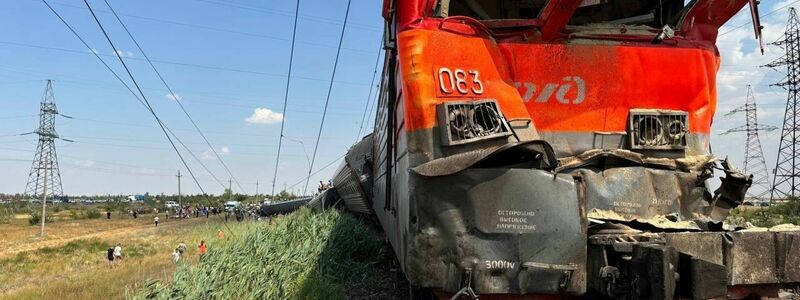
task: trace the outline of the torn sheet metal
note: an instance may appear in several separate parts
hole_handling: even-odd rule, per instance
[[[484,148],[453,155],[433,160],[410,169],[420,175],[430,177],[451,175],[471,167],[479,168],[508,167],[521,167],[537,169],[551,170],[555,168],[557,164],[554,152],[549,143],[539,140],[511,143],[497,147]]]

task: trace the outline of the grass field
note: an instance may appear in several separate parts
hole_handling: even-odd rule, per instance
[[[390,258],[390,251],[379,235],[369,230],[361,221],[350,215],[336,210],[314,213],[308,207],[299,211],[274,220],[270,224],[263,222],[234,227],[236,237],[220,247],[212,248],[200,263],[180,266],[171,280],[157,282],[128,296],[133,299],[404,299],[404,294],[396,285],[397,281],[386,266]]]
[[[111,220],[101,219],[90,219],[72,220],[66,216],[47,225],[45,238],[39,237],[39,226],[29,226],[26,215],[18,216],[0,228],[0,299],[118,299],[124,297],[126,290],[136,290],[150,280],[156,279],[170,282],[175,268],[169,255],[181,240],[185,241],[189,249],[184,257],[189,264],[197,261],[197,246],[201,239],[207,241],[210,250],[227,242],[217,238],[217,231],[224,228],[218,218],[204,218],[181,220],[165,220],[163,213],[159,227],[154,227],[151,213],[136,219],[115,214]],[[112,268],[107,265],[106,249],[117,243],[122,243],[124,260]],[[70,214],[67,210],[55,214]]]
[[[29,225],[24,215],[0,225],[0,299],[208,299],[403,299],[405,295],[401,275],[396,268],[390,267],[390,251],[380,235],[353,216],[333,210],[318,214],[303,208],[298,212],[266,222],[224,223],[216,217],[181,220],[163,220],[157,229],[152,225],[152,215],[144,215],[138,219],[116,215],[112,218],[71,220],[66,217],[47,224],[47,236],[39,238],[39,227]],[[124,260],[112,268],[107,265],[106,250],[118,242],[122,244]],[[182,239],[188,246],[188,251],[177,265],[172,262],[170,254]],[[208,255],[199,261],[197,246],[204,239],[208,245]],[[224,239],[218,239],[218,230],[224,230]]]

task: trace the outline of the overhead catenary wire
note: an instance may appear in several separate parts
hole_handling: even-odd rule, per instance
[[[203,195],[207,195],[197,178],[191,170],[170,136],[164,124],[149,104],[146,97],[137,83],[130,70],[125,63],[119,53],[88,2],[84,0],[85,4],[103,33],[104,36],[111,46],[121,63],[142,97],[141,99],[115,71],[94,51],[92,51],[105,67],[133,94],[136,99],[146,105],[147,110],[149,111],[156,121],[183,165],[189,172],[193,180]],[[91,47],[69,24],[46,0],[41,0],[74,35],[91,51]],[[223,224],[233,236],[233,233],[226,223]],[[176,140],[179,137],[175,136]]]
[[[229,1],[207,0],[193,0],[197,2],[202,2],[249,11],[268,14],[291,17],[291,12],[287,11],[280,11],[250,4],[240,3]],[[340,21],[316,16],[303,15],[301,18],[323,23],[335,25],[343,24]],[[350,26],[361,29],[379,32],[383,31],[383,27],[364,24],[354,23]]]
[[[211,70],[263,76],[276,77],[281,78],[287,76],[284,74],[271,73],[260,71],[243,69],[237,68],[218,66],[200,64],[165,60],[152,60],[156,63]],[[57,47],[37,45],[25,43],[8,41],[0,41],[0,44],[11,45],[21,47],[42,49],[51,50],[84,55],[88,54],[92,54],[94,49],[90,49],[91,53],[76,50]],[[316,78],[303,76],[296,76],[293,78],[312,81],[327,82],[327,79]],[[337,83],[359,86],[365,86],[370,83],[366,83],[343,81],[337,81]],[[132,60],[143,61],[143,59],[132,57],[128,57],[125,59]],[[100,54],[94,53],[98,55],[110,57],[117,56],[110,54]]]
[[[168,141],[191,176],[200,190],[205,194],[205,192],[201,185],[197,180],[193,172],[186,162],[182,155],[173,141],[170,135],[162,122],[153,109],[144,93],[127,65],[119,54],[120,53],[113,42],[87,0],[83,0],[89,10],[93,18],[103,34],[106,40],[109,44],[126,72],[142,98],[147,109],[156,120]]]
[[[345,157],[346,153],[339,156],[335,159],[331,161],[327,164],[311,174],[311,176],[313,176],[323,171]],[[306,178],[302,178],[285,189],[290,190],[299,184],[303,183],[303,181],[306,181]]]
[[[764,14],[759,15],[762,17],[765,17],[775,13],[781,10],[799,2],[800,2],[800,0],[796,0],[788,3],[782,6]],[[717,37],[722,36],[737,30],[745,26],[752,24],[752,20],[749,21],[744,23],[743,23],[732,28],[731,29],[719,34]]]
[[[181,110],[188,119],[194,128],[224,168],[229,175],[243,193],[244,189],[216,150],[183,105],[180,98],[169,85],[153,63],[142,47],[132,34],[128,28],[107,0],[103,0],[111,12],[120,24],[146,60],[170,94],[173,100],[177,103]],[[219,181],[216,177],[212,174],[215,180]],[[184,143],[179,140],[182,145]],[[190,150],[190,154],[194,155]],[[204,164],[203,166],[208,171]]]
[[[283,37],[269,35],[261,33],[248,32],[225,28],[210,26],[202,24],[190,23],[158,18],[129,14],[121,13],[118,15],[132,19],[137,19],[152,22],[186,27],[199,29],[208,31],[239,35],[244,36],[265,39],[288,42],[290,41],[290,39]],[[319,43],[299,40],[296,42],[299,44],[329,48],[333,48],[336,46]],[[85,7],[66,3],[57,2],[51,0],[50,3],[61,6],[77,9],[85,10]],[[343,48],[343,50],[361,53],[372,53],[369,51],[352,48]],[[95,9],[96,12],[111,13],[108,11]],[[39,0],[30,0],[34,2]]]
[[[341,32],[333,69],[331,76],[330,82],[324,107],[319,129],[311,162],[309,167],[308,176],[303,190],[304,194],[307,190],[308,184],[310,180],[311,174],[316,157],[320,139],[324,125],[325,120],[332,90],[341,51],[341,47],[343,42],[344,36],[347,26],[347,22],[350,10],[351,0],[348,0],[344,19]]]
[[[275,196],[275,188],[280,157],[284,135],[284,131],[290,86],[295,44],[299,11],[300,0],[296,0],[296,5],[294,21],[293,25],[292,38],[288,67],[288,75],[287,73],[285,92],[282,113],[278,147],[277,152],[273,178],[272,183],[272,189],[271,194]]]
[[[68,29],[86,48],[90,50],[94,49],[85,41],[82,36],[76,32],[72,26],[45,0],[41,0],[48,8]],[[141,103],[147,108],[145,104],[123,79],[110,67],[107,62],[98,55],[95,51],[91,51],[106,69],[110,71],[115,78],[126,87],[129,92]],[[181,159],[181,161],[186,167],[186,163],[182,156],[170,139],[164,128],[166,127],[154,111],[150,111],[163,131],[170,141],[173,148]],[[196,179],[195,182],[204,194],[202,187]]]
[[[375,88],[374,82],[377,75],[379,65],[382,52],[383,52],[383,41],[381,41],[376,60],[372,78],[370,82],[370,87],[366,101],[364,109],[364,113],[363,113],[358,132],[356,139],[356,143],[361,139],[363,126],[365,122],[366,116],[371,104],[372,100],[372,93],[374,86]],[[379,94],[379,91],[376,91],[376,94]]]

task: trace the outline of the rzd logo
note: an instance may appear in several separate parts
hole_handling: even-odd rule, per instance
[[[562,83],[546,83],[542,89],[537,94],[537,85],[531,82],[516,82],[515,85],[520,91],[522,98],[525,103],[536,97],[536,102],[541,103],[548,102],[552,95],[555,93],[556,99],[559,103],[566,104],[579,104],[583,102],[585,98],[585,83],[583,79],[577,76],[565,76]],[[567,93],[574,87],[576,91],[574,99],[567,99]]]

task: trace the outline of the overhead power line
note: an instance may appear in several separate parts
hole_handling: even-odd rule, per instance
[[[200,24],[190,23],[144,16],[120,13],[119,15],[124,17],[158,23],[174,25],[205,30],[208,31],[232,34],[249,37],[259,38],[280,41],[289,42],[290,39],[282,37],[242,31],[226,28],[217,27]],[[82,10],[86,10],[85,7],[60,2],[50,1],[51,4]],[[314,46],[329,48],[335,48],[335,46],[307,41],[297,41],[298,44],[304,44]],[[343,48],[343,50],[354,52],[367,53],[372,53],[361,49],[349,48]],[[110,11],[100,10],[94,10],[100,13],[111,13]],[[39,0],[31,0],[35,2]]]
[[[787,4],[761,15],[761,17],[765,17],[775,13],[784,9],[790,6],[799,2],[800,2],[800,0],[796,0],[788,3]],[[752,20],[749,20],[749,21],[736,26],[727,31],[723,32],[717,36],[722,36],[737,30],[745,26],[752,24]]]
[[[344,36],[347,27],[347,23],[351,2],[351,0],[348,0],[344,19],[339,41],[339,45],[334,62],[334,65],[327,94],[319,129],[311,162],[309,167],[308,176],[303,190],[304,194],[307,190],[308,184],[310,180],[311,174],[315,160],[318,148],[320,139],[324,125],[325,120],[332,90],[339,59]]]
[[[340,160],[346,155],[346,153],[339,156],[338,157],[319,169],[311,174],[310,176],[314,176],[323,171],[329,167],[333,165]],[[302,178],[298,180],[298,181],[291,185],[285,189],[289,190],[298,185],[306,181],[306,178]],[[305,191],[302,192],[305,193]]]
[[[193,173],[178,149],[164,125],[153,109],[144,93],[127,65],[119,54],[120,53],[96,15],[87,0],[83,1],[91,13],[93,18],[103,34],[103,35],[113,50],[128,76],[137,90],[148,110],[155,119],[172,147],[200,190],[205,194],[205,192],[201,185],[197,180]]]
[[[211,0],[194,0],[194,1],[229,7],[244,10],[281,16],[292,17],[292,13],[287,11],[282,11],[239,2]],[[332,19],[314,16],[309,16],[305,15],[300,18],[336,25],[343,24],[339,20]],[[379,32],[383,32],[383,28],[371,25],[365,24],[354,23],[350,25],[354,25],[359,28]]]
[[[259,71],[227,67],[198,64],[165,60],[151,60],[156,63],[197,68],[218,71],[222,71],[263,76],[277,77],[282,78],[288,76],[284,74],[271,73]],[[36,45],[24,43],[5,41],[0,41],[0,44],[12,45],[22,47],[44,49],[85,55],[92,54],[108,57],[114,57],[117,55],[93,53],[91,48],[89,52],[63,48],[48,46]],[[325,79],[301,76],[295,76],[294,79],[299,79],[313,81],[327,82],[329,80]],[[340,84],[344,84],[362,86],[368,85],[368,83],[363,83],[344,81],[336,81]],[[143,59],[132,57],[127,57],[128,60],[143,61]]]
[[[165,128],[166,127],[157,115],[150,109],[147,106],[122,78],[109,66],[107,62],[100,57],[95,51],[91,51],[93,49],[85,40],[82,36],[76,32],[72,26],[45,0],[41,0],[47,7],[69,30],[86,48],[90,50],[106,69],[109,70],[118,81],[123,84],[138,101],[147,108],[154,117],[162,130],[167,137],[176,153],[179,157],[184,166],[188,166],[180,153],[175,146]],[[203,191],[202,187],[196,179],[195,182],[202,191]]]
[[[229,175],[237,185],[243,193],[244,189],[219,154],[215,148],[210,142],[183,105],[180,98],[169,85],[150,59],[142,47],[132,34],[128,28],[107,0],[104,1],[111,12],[137,47],[137,48],[144,57],[159,79],[172,96],[173,100],[178,104],[181,110],[210,149]],[[178,141],[182,144],[184,142]],[[190,151],[193,156],[194,154]]]
[[[136,99],[144,104],[156,121],[183,165],[187,170],[195,183],[200,190],[202,194],[207,195],[197,178],[191,170],[170,136],[170,132],[166,127],[150,105],[148,101],[127,65],[119,54],[119,52],[108,34],[97,17],[88,1],[84,0],[84,3],[92,14],[92,16],[109,44],[117,55],[117,57],[134,85],[135,85],[142,98],[140,98],[116,72],[94,51],[92,51],[95,55],[118,80],[129,89]],[[59,15],[46,0],[41,0],[81,42],[91,51],[92,49],[78,33]],[[230,231],[230,229],[225,222],[222,224]],[[198,160],[201,165],[204,164]],[[193,153],[189,152],[194,157]],[[179,140],[177,136],[174,137]]]
[[[367,99],[366,100],[365,106],[358,132],[356,139],[356,142],[358,142],[362,135],[361,133],[364,124],[368,109],[370,108],[372,100],[372,91],[375,86],[374,82],[377,74],[378,68],[380,62],[381,54],[383,51],[383,42],[381,42],[376,60],[373,74]],[[381,92],[376,91],[376,96]]]
[[[290,86],[295,44],[297,28],[297,22],[299,14],[299,10],[300,0],[296,0],[296,5],[294,21],[293,25],[292,38],[288,68],[283,106],[279,139],[277,154],[272,183],[272,189],[271,194],[275,196],[275,187],[281,151],[282,143],[284,136],[284,131]]]

